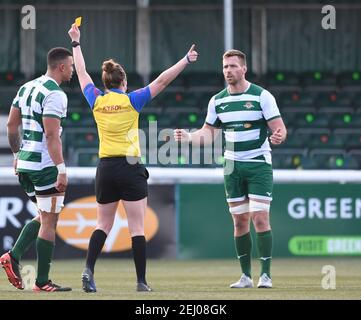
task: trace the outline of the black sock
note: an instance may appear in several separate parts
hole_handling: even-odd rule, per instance
[[[133,237],[132,238],[132,248],[134,261],[136,270],[137,278],[137,282],[141,282],[146,283],[145,275],[146,271],[146,241],[144,236],[135,236]]]
[[[107,237],[107,234],[103,231],[98,229],[93,232],[89,242],[89,245],[86,260],[86,267],[90,269],[93,274],[96,261],[103,247]]]

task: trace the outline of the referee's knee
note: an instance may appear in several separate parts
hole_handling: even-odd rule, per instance
[[[101,230],[108,235],[110,232],[112,228],[113,224],[109,225],[102,224],[98,224],[96,227],[96,229]]]
[[[130,230],[131,237],[140,236],[144,236],[144,230],[142,229],[138,229],[140,230]]]

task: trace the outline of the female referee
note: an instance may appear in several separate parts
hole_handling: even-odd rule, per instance
[[[147,185],[148,173],[145,167],[139,162],[140,152],[138,130],[138,120],[141,109],[152,99],[165,89],[184,69],[188,64],[196,61],[199,55],[194,49],[195,45],[192,45],[185,57],[159,75],[154,81],[147,86],[127,94],[127,79],[126,74],[122,66],[111,59],[102,63],[102,81],[105,88],[105,93],[95,87],[91,78],[87,72],[80,44],[80,30],[74,23],[68,33],[72,41],[74,62],[81,89],[92,110],[98,128],[99,142],[99,162],[96,173],[95,190],[98,207],[97,212],[97,226],[90,239],[85,266],[82,276],[83,291],[88,292],[97,292],[94,280],[94,266],[113,224],[119,200],[122,200],[127,216],[129,230],[132,238],[132,248],[137,278],[136,291],[152,291],[146,280],[146,241],[144,235],[144,220],[147,204],[147,198],[148,190]],[[132,134],[130,139],[130,131],[134,132],[136,130],[136,135]]]

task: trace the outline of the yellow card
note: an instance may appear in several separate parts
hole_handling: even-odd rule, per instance
[[[78,17],[75,19],[75,23],[77,27],[80,27],[81,25],[82,17]]]

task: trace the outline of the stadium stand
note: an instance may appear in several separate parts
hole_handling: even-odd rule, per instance
[[[273,148],[273,166],[278,169],[361,169],[361,152],[359,148],[361,141],[361,79],[360,72],[343,72],[339,74],[315,72],[296,73],[279,71],[270,73],[258,78],[250,72],[249,79],[269,89],[275,96],[289,133],[286,143]],[[203,125],[207,110],[208,100],[224,86],[222,74],[210,72],[189,72],[177,78],[169,89],[151,102],[141,113],[139,125],[147,138],[149,125],[157,126],[157,134],[167,129],[179,127],[190,129],[198,128]],[[69,101],[68,114],[63,135],[64,149],[69,165],[92,166],[98,162],[97,153],[98,140],[95,122],[85,100],[78,87],[76,75],[72,81],[64,86]],[[4,120],[20,83],[25,80],[22,74],[7,72],[0,73],[1,90],[0,112]],[[128,74],[129,89],[134,90],[144,85],[143,78],[138,74],[133,72]],[[193,166],[192,159],[188,162],[188,155],[179,152],[178,163],[171,164],[151,163],[147,165]],[[6,130],[1,136],[1,160],[8,161],[10,149],[6,145]],[[159,138],[156,148],[149,149],[143,159],[147,162],[150,153],[158,151],[169,139]],[[214,157],[211,164],[202,160],[201,167],[212,167],[221,166],[223,162],[222,157]],[[101,73],[91,73],[98,86],[101,88]],[[212,151],[205,148],[204,158]],[[149,79],[154,79],[159,73],[152,73]]]

